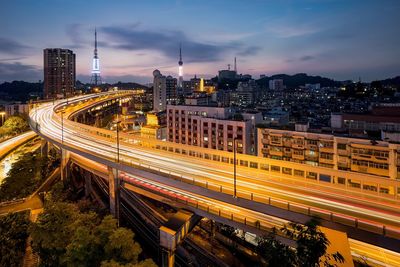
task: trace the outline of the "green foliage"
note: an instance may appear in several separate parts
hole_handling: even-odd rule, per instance
[[[276,239],[276,232],[260,239],[258,245],[257,249],[259,253],[267,262],[268,266],[289,266],[312,267],[321,266],[330,267],[339,266],[336,264],[332,264],[331,262],[341,263],[345,262],[343,256],[338,252],[331,254],[327,253],[327,249],[330,243],[323,232],[318,229],[318,221],[313,219],[308,222],[304,225],[295,223],[291,223],[287,226],[284,227],[280,230],[289,238],[296,241],[296,249],[294,249]]]
[[[37,251],[41,259],[42,266],[130,266],[155,266],[152,261],[138,262],[138,257],[142,250],[139,244],[134,241],[134,233],[128,229],[117,227],[117,223],[115,219],[110,216],[106,216],[101,220],[99,216],[93,212],[84,213],[79,211],[77,205],[61,202],[51,202],[45,208],[44,213],[39,216],[38,221],[31,226],[30,231],[32,237],[34,250]]]
[[[142,250],[139,244],[133,241],[134,236],[133,232],[125,228],[118,228],[110,235],[106,244],[104,248],[106,255],[106,257],[122,263],[132,263],[137,264],[138,257]]]
[[[6,177],[2,182],[0,186],[0,201],[11,200],[15,198],[22,198],[27,196],[34,192],[46,178],[52,170],[50,167],[51,163],[46,157],[42,157],[36,153],[27,153],[22,156],[22,158],[16,162],[12,164],[11,168]]]
[[[295,266],[296,260],[296,254],[295,250],[284,244],[283,244],[275,238],[275,233],[272,233],[267,236],[260,239],[258,243],[257,250],[258,252],[264,259],[268,264],[269,267],[288,267]]]
[[[11,116],[5,121],[3,126],[1,127],[5,129],[6,129],[7,132],[12,134],[16,134],[21,133],[28,130],[29,128],[29,126],[27,120],[21,116]]]
[[[59,266],[61,262],[61,258],[66,252],[66,246],[70,243],[76,229],[74,229],[70,226],[78,219],[79,213],[78,209],[72,204],[66,203],[54,203],[56,204],[51,204],[45,207],[45,211],[39,215],[37,222],[32,224],[29,230],[33,241],[32,246],[35,251],[37,251],[41,259],[42,266]]]
[[[26,244],[26,240],[28,236],[27,231],[29,223],[29,212],[20,212],[18,213],[12,213],[5,216],[0,217],[0,266],[8,266],[12,267],[17,266],[21,266]]]

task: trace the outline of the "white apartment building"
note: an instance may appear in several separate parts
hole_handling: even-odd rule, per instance
[[[255,150],[253,144],[255,144],[254,136],[254,126],[255,122],[243,115],[241,120],[232,120],[233,111],[228,108],[201,106],[193,106],[167,105],[167,140],[172,142],[197,146],[227,151],[233,151],[234,142],[236,143],[237,153],[254,154]]]
[[[321,134],[271,129],[258,128],[258,156],[273,159],[288,161],[333,169],[373,175],[385,178],[400,179],[400,145],[387,142],[343,137],[325,134]],[[377,191],[377,184],[363,183],[364,190]],[[348,181],[349,185],[353,187],[361,186],[354,181]],[[339,179],[338,183],[345,182]],[[313,179],[312,175],[308,178]]]

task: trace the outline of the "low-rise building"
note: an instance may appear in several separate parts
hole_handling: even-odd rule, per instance
[[[294,162],[314,166],[319,166],[334,169],[362,173],[395,179],[400,179],[400,145],[386,142],[352,138],[342,137],[331,135],[302,132],[258,128],[258,156],[263,157]],[[374,189],[373,185],[369,185]]]
[[[382,106],[373,107],[369,112],[364,114],[334,113],[331,114],[331,127],[334,129],[345,129],[351,131],[393,131],[400,132],[400,104],[394,104],[388,105],[380,105]]]
[[[29,113],[29,104],[23,104],[19,102],[17,102],[17,103],[5,105],[5,115],[6,119],[11,116],[18,115],[28,115]]]
[[[236,143],[237,153],[254,154],[255,150],[253,145],[255,141],[250,139],[255,137],[252,133],[255,123],[250,119],[245,119],[246,116],[234,117],[235,114],[233,110],[229,108],[201,106],[181,106],[167,105],[167,140],[171,142],[186,144],[208,148],[229,151],[233,151],[234,142]]]
[[[140,130],[141,136],[143,137],[147,137],[155,139],[164,140],[166,139],[166,133],[165,116],[165,112],[153,113],[155,112],[151,113],[147,113],[146,116],[146,125],[142,126]]]

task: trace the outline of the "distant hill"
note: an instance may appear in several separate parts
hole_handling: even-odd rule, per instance
[[[0,99],[6,101],[20,101],[24,102],[30,99],[35,98],[31,95],[41,95],[43,91],[43,83],[32,83],[21,81],[14,81],[12,82],[7,82],[0,84]]]
[[[120,89],[140,89],[149,90],[150,88],[146,86],[137,83],[131,82],[117,82],[119,83],[111,84],[111,86],[115,86],[119,88]]]
[[[293,88],[301,86],[303,86],[306,84],[318,84],[318,83],[323,87],[330,87],[339,86],[343,83],[342,82],[327,78],[319,76],[310,76],[304,73],[300,73],[292,75],[282,74],[278,74],[267,77],[267,76],[257,80],[257,82],[260,86],[264,88],[268,88],[269,86],[269,80],[278,79],[282,79],[284,84],[287,88]]]
[[[396,77],[383,80],[382,80],[379,82],[383,85],[393,85],[399,87],[400,87],[400,76],[396,76]]]
[[[18,101],[25,102],[38,96],[42,96],[43,90],[43,83],[33,83],[21,81],[15,81],[11,82],[5,82],[0,85],[0,100],[13,102],[14,101]],[[141,84],[130,82],[132,83],[126,83],[118,82],[120,83],[102,85],[102,87],[111,87],[116,86],[121,89],[141,89],[147,90],[151,89]],[[76,85],[76,89],[82,89],[87,88],[91,84],[84,84],[77,80]]]

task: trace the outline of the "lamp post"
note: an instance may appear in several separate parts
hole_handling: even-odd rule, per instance
[[[4,118],[6,114],[6,112],[0,112],[1,118],[1,125],[5,124],[4,123]]]
[[[115,196],[115,215],[117,222],[118,227],[120,224],[120,181],[119,177],[118,164],[116,169],[115,184],[114,190]],[[120,162],[120,157],[119,148],[120,144],[119,135],[119,126],[121,121],[119,119],[119,107],[117,102],[117,108],[116,112],[117,116],[116,127],[116,136],[117,154],[117,158],[116,160],[119,165]]]
[[[34,104],[35,110],[35,126],[36,130],[38,130],[38,126],[37,115],[37,104]]]
[[[64,126],[63,119],[65,111],[63,109],[61,112],[61,123],[62,129],[61,133],[62,145],[64,144],[64,139],[63,128]]]
[[[117,120],[116,125],[116,130],[117,138],[116,136],[117,152],[117,163],[121,162],[120,161],[119,152],[119,142],[120,144],[119,139],[119,124],[122,122],[119,120]]]
[[[236,136],[233,141],[233,145],[234,159],[234,193],[233,197],[236,198],[237,198],[237,165],[236,167],[237,163],[236,155],[237,151],[237,142],[235,141],[239,140]]]

